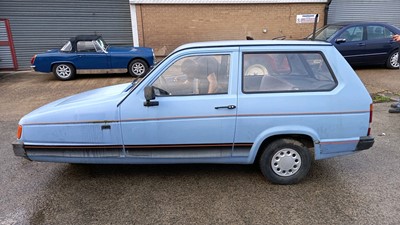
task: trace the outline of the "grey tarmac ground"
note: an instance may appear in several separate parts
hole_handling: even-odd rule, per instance
[[[400,114],[391,114],[387,112],[390,103],[375,104],[374,116],[372,129],[376,142],[372,149],[352,155],[313,162],[312,168],[307,178],[299,184],[290,186],[272,185],[265,180],[256,166],[237,165],[78,165],[31,162],[14,156],[11,145],[15,138],[17,123],[21,116],[44,104],[62,97],[99,87],[131,81],[131,77],[124,75],[109,75],[81,76],[76,80],[65,82],[58,81],[50,74],[42,74],[30,72],[0,73],[0,225],[21,224],[308,224],[400,224]],[[400,91],[400,71],[380,68],[364,68],[355,70],[371,94],[382,93],[392,96]]]

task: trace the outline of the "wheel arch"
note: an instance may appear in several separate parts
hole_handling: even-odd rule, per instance
[[[266,146],[278,139],[291,139],[296,140],[302,143],[308,148],[314,148],[316,143],[320,139],[316,132],[309,128],[295,129],[289,129],[284,127],[280,127],[282,128],[274,129],[274,131],[268,130],[265,131],[257,137],[250,151],[249,158],[249,163],[258,162],[259,158]]]
[[[72,65],[72,66],[75,70],[75,72],[77,68],[76,68],[75,64],[69,61],[55,61],[57,62],[52,62],[51,64],[50,71],[53,71],[55,65],[62,64],[68,64]]]
[[[144,61],[148,67],[150,67],[149,63],[145,58],[141,57],[135,57],[133,58],[128,61],[127,68],[129,71],[129,66],[131,62],[138,59]]]

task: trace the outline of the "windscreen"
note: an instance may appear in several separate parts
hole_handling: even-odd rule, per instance
[[[320,29],[316,32],[315,40],[320,40],[327,41],[339,30],[344,26],[333,25],[329,25],[329,26],[324,27]],[[307,39],[311,39],[312,38],[312,34],[308,36]]]

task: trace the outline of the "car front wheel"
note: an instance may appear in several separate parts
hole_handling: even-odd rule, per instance
[[[140,59],[135,59],[129,64],[128,69],[130,75],[134,77],[143,77],[148,72],[148,68],[149,68],[146,62]]]
[[[394,69],[398,69],[399,67],[399,50],[396,50],[392,52],[389,56],[386,64],[387,68]]]
[[[259,165],[262,173],[270,182],[278,184],[294,184],[299,182],[307,175],[309,170],[311,166],[311,155],[307,147],[306,147],[300,142],[295,140],[289,139],[281,139],[274,141],[267,146],[261,156],[259,161]]]
[[[68,64],[58,64],[54,66],[53,67],[53,73],[57,79],[65,81],[66,80],[70,80],[74,78],[75,74],[75,69],[72,65]]]

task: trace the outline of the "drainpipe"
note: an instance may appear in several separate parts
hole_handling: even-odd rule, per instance
[[[328,0],[325,6],[324,13],[324,25],[327,25],[327,21],[328,17],[329,7],[332,1],[333,0]]]

